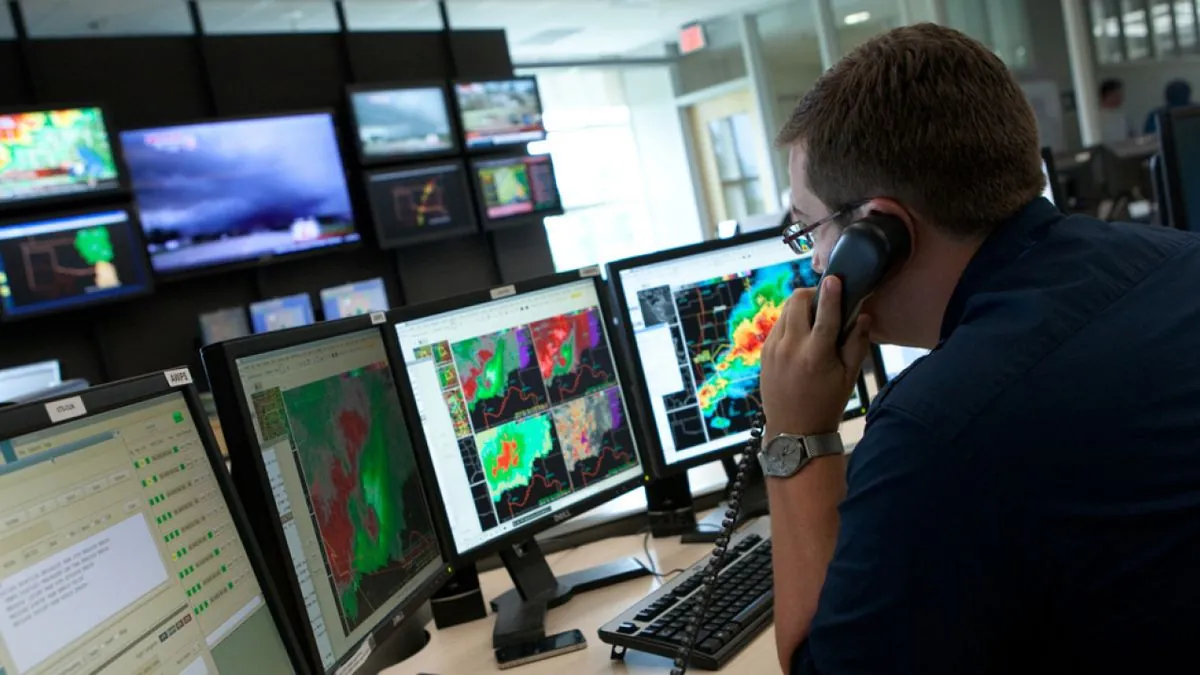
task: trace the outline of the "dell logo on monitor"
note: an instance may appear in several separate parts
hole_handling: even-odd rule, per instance
[[[553,519],[555,523],[560,523],[567,519],[571,518],[571,514],[569,510],[565,509],[554,514]]]

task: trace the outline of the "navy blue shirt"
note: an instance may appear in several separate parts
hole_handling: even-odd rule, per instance
[[[1200,236],[1151,226],[1112,224],[1081,216],[1064,216],[1040,198],[991,235],[968,266],[948,305],[939,346],[888,386],[873,405],[865,434],[850,459],[839,537],[809,639],[794,655],[793,674],[967,674],[1200,672],[1200,437]]]

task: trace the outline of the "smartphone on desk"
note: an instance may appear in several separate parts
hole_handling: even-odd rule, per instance
[[[587,645],[584,634],[579,630],[570,630],[543,638],[540,640],[494,650],[499,669],[508,669],[576,651],[583,650]]]

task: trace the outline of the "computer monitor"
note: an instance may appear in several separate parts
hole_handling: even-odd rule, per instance
[[[1161,160],[1171,224],[1178,229],[1200,232],[1200,107],[1175,108],[1160,113],[1158,127]]]
[[[253,303],[249,307],[253,332],[257,334],[309,325],[315,321],[314,312],[310,296],[306,292]]]
[[[332,113],[303,114],[220,121],[122,132],[121,139],[155,272],[166,275],[234,265],[249,265],[359,242]]]
[[[103,110],[98,105],[60,108],[37,107],[0,115],[0,155],[4,160],[0,165],[0,208],[117,191],[121,188],[121,166]]]
[[[380,248],[388,249],[477,233],[478,223],[473,207],[466,170],[460,160],[425,165],[383,170],[365,173],[367,193]]]
[[[895,379],[915,362],[930,353],[930,350],[916,347],[906,347],[894,345],[873,345],[876,381],[881,390],[889,382]]]
[[[489,81],[461,82],[454,85],[466,147],[469,151],[524,144],[545,139],[546,133],[536,77],[516,77]]]
[[[130,210],[122,208],[67,215],[29,218],[0,225],[0,319],[7,321],[60,312],[147,295],[154,289],[136,218]]]
[[[541,221],[544,217],[563,214],[563,209],[555,175],[553,161],[549,155],[524,155],[495,159],[472,161],[472,170],[479,190],[481,217],[485,229],[489,230]]]
[[[451,124],[445,85],[440,83],[421,86],[403,85],[369,85],[350,88],[349,94],[360,160],[364,165],[453,152],[458,148],[457,136]]]
[[[58,360],[47,360],[8,368],[0,369],[0,403],[17,401],[23,397],[60,385],[62,381],[60,364]]]
[[[171,384],[191,381],[184,369],[93,388],[65,398],[0,409],[0,510],[4,541],[0,553],[0,673],[208,673],[264,675],[302,673],[301,648],[284,617],[278,595],[231,486],[193,386]]]
[[[1049,200],[1061,209],[1066,207],[1062,200],[1058,178],[1055,168],[1053,150],[1047,146],[1042,149],[1042,168],[1045,179],[1045,185],[1042,196]]]
[[[608,335],[609,315],[602,281],[568,273],[419,306],[392,310],[387,317],[395,330],[393,363],[403,364],[400,388],[427,441],[427,451],[419,455],[435,505],[435,518],[455,560],[471,561],[498,551],[524,599],[547,594],[565,599],[560,591],[575,585],[570,575],[554,579],[532,536],[643,483],[644,479],[618,365]],[[588,588],[646,573],[638,565],[621,563],[589,576]],[[501,601],[496,635],[511,635],[514,606]]]
[[[385,324],[373,325],[368,316],[214,345],[202,350],[239,491],[252,515],[252,525],[273,556],[272,561],[316,673],[377,673],[424,643],[423,622],[415,612],[449,577],[414,455],[420,448],[401,405],[384,341]]]
[[[368,314],[374,311],[386,311],[389,307],[385,286],[382,278],[376,278],[331,288],[323,289],[320,294],[324,318],[328,320],[339,319]]]
[[[758,383],[762,344],[794,289],[815,286],[820,276],[812,269],[810,256],[798,257],[781,242],[777,230],[727,240],[699,244],[611,263],[609,271],[639,393],[639,407],[645,414],[645,456],[656,477],[670,477],[700,464],[741,452],[745,448],[761,398]],[[862,380],[844,409],[848,418],[865,414],[868,397]]]
[[[250,335],[251,331],[245,307],[238,306],[219,309],[214,311],[201,314],[199,320],[203,345],[207,345]]]

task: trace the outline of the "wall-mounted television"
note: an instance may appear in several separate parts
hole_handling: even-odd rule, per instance
[[[141,215],[151,261],[156,273],[168,275],[239,264],[254,264],[314,250],[353,244],[359,241],[332,115],[323,112],[219,121],[122,132],[121,142]]]
[[[320,295],[324,320],[333,320],[351,317],[389,309],[389,303],[383,278],[375,278],[320,290]]]
[[[466,170],[461,161],[446,161],[433,164],[368,172],[366,178],[368,199],[380,247],[387,249],[471,234],[478,231],[477,221],[472,205]]]
[[[457,137],[451,123],[445,85],[413,86],[370,85],[352,88],[349,93],[359,157],[365,165],[414,157],[453,153],[458,149]]]
[[[554,172],[553,162],[549,155],[524,155],[477,161],[472,162],[472,169],[479,190],[481,215],[486,230],[522,224],[535,220],[539,222],[543,217],[562,214],[563,210]]]
[[[46,200],[54,200],[119,190],[121,186],[120,162],[102,109],[97,106],[29,109],[21,112],[0,114],[0,207],[8,207]]]
[[[459,82],[454,85],[466,148],[472,150],[516,145],[542,140],[546,137],[541,101],[535,77],[518,77],[510,79],[469,82]]]
[[[107,209],[71,215],[33,217],[0,224],[0,319],[11,320],[64,311],[149,294],[153,287],[136,217],[127,209]]]
[[[306,292],[249,304],[249,310],[253,332],[257,334],[309,325],[315,322],[314,311],[310,296]]]

